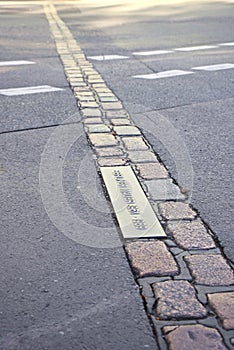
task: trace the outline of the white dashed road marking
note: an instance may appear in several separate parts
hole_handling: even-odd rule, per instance
[[[148,79],[157,79],[171,77],[186,75],[195,73],[190,71],[176,70],[168,70],[170,71],[166,71],[157,73],[143,75],[139,75],[133,76],[133,78]]]
[[[185,52],[194,51],[204,50],[216,48],[219,46],[215,45],[216,46],[212,45],[213,46],[209,45],[210,46],[206,45],[207,46],[203,45],[205,46],[199,46],[189,47],[177,48],[173,50],[176,51],[183,51]]]
[[[143,56],[158,55],[170,53],[174,52],[170,50],[155,50],[153,51],[138,52],[134,52],[131,54],[138,56]]]
[[[99,61],[113,60],[120,59],[126,59],[130,58],[128,56],[114,55],[103,55],[99,56],[90,56],[87,58]]]
[[[130,53],[134,56],[149,56],[166,54],[170,53],[174,53],[178,51],[185,52],[189,52],[203,50],[208,50],[210,49],[219,48],[223,46],[234,46],[234,42],[229,42],[225,43],[221,43],[213,45],[205,45],[195,46],[176,48],[172,49],[160,50],[154,50],[134,52]],[[111,55],[108,55],[90,56],[87,58],[99,61],[117,60],[120,59],[128,59],[131,57],[127,56],[123,56],[115,54]]]
[[[220,46],[234,46],[234,42],[230,42],[226,43],[222,43],[218,45]]]
[[[228,63],[224,63],[226,64],[218,64],[205,66],[193,67],[192,69],[196,70],[213,71],[223,70],[228,69],[232,69],[234,68],[234,64]]]
[[[3,66],[13,66],[24,65],[28,65],[35,64],[35,62],[29,61],[20,60],[18,61],[3,61],[1,62],[0,60],[0,67]]]
[[[58,88],[46,85],[42,85],[44,86],[37,86],[18,88],[4,89],[0,90],[0,94],[3,95],[8,96],[12,96],[23,95],[41,93],[50,92],[61,91],[65,89],[59,88]]]

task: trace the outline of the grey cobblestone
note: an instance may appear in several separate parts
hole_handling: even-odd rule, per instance
[[[163,331],[165,335],[170,350],[228,350],[226,346],[223,344],[221,336],[217,329],[208,327],[201,325],[184,325],[182,326],[169,326],[163,327]]]
[[[118,166],[125,165],[126,161],[125,159],[119,158],[101,158],[97,160],[99,161],[98,162],[99,166]]]
[[[121,110],[116,111],[112,110],[114,111],[106,111],[106,117],[109,118],[126,118],[127,116],[127,114],[125,110],[121,109]]]
[[[114,125],[118,126],[121,125],[131,125],[131,123],[129,119],[125,118],[115,118],[111,119],[111,124]]]
[[[114,130],[118,135],[122,136],[127,135],[125,136],[130,135],[141,135],[141,133],[139,129],[134,126],[116,126],[115,125]]]
[[[158,163],[157,157],[156,157],[154,153],[149,150],[144,150],[146,151],[129,151],[128,154],[130,160],[134,163],[155,162]]]
[[[172,255],[168,250],[166,246],[163,242],[159,241],[141,242],[133,242],[126,245],[126,249],[133,268],[135,270],[138,277],[155,276],[172,276],[178,274],[179,270],[177,265]]]
[[[147,150],[148,148],[148,147],[142,138],[143,137],[123,137],[122,139],[125,146],[127,150]]]
[[[107,103],[109,102],[103,102],[102,104],[102,108],[105,110],[121,110],[123,107],[121,102],[113,102]]]
[[[101,117],[102,115],[101,111],[97,108],[86,108],[82,110],[82,114],[86,117]]]
[[[156,316],[163,320],[168,320],[176,318],[178,319],[195,318],[200,318],[206,316],[207,312],[203,305],[198,301],[194,288],[186,281],[166,281],[164,282],[154,283],[153,287],[157,301]]]
[[[98,95],[102,93],[110,93],[111,95],[112,91],[104,85],[102,86],[97,86],[96,84],[95,88],[95,92],[96,91]]]
[[[77,94],[85,96],[93,96],[93,93],[89,90],[91,89],[85,88],[83,88],[75,87],[73,90],[74,93]]]
[[[222,256],[218,254],[212,254],[202,255],[191,255],[184,258],[190,270],[192,275],[195,279],[195,283],[211,286],[215,286],[230,285],[234,284],[234,278],[233,271]]]
[[[87,128],[89,133],[103,133],[110,132],[110,130],[106,125],[102,124],[91,124],[90,126],[89,124]]]
[[[84,102],[79,100],[78,103],[78,104],[81,109],[88,108],[97,108],[100,106],[95,102]]]
[[[79,95],[79,97],[77,94],[76,96],[78,100],[79,101],[88,103],[91,102],[95,102],[95,98],[92,96],[83,96]]]
[[[113,96],[104,96],[106,97],[102,96],[99,96],[99,100],[102,102],[118,102],[118,98],[114,97],[115,96],[111,97]]]
[[[102,119],[100,118],[96,118],[96,117],[94,118],[87,118],[83,119],[83,123],[86,125],[87,124],[100,124],[102,123]]]
[[[120,156],[124,156],[124,152],[118,147],[105,147],[107,148],[103,148],[97,149],[95,150],[98,156],[103,157],[109,157]]]
[[[151,195],[153,200],[172,200],[185,199],[185,197],[180,191],[179,187],[173,183],[172,179],[168,178],[169,179],[162,179],[145,181],[146,184]]]
[[[207,249],[216,248],[215,243],[212,238],[207,232],[205,227],[200,220],[197,220],[189,222],[179,222],[169,223],[167,226],[167,231],[175,240],[178,246],[186,250],[195,249]]]

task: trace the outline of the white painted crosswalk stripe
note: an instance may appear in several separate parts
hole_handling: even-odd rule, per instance
[[[131,54],[138,56],[143,56],[158,55],[170,53],[174,52],[170,50],[154,50],[152,51],[138,52],[134,52]]]
[[[133,76],[133,78],[144,79],[155,79],[166,78],[170,77],[181,76],[190,74],[194,74],[195,73],[190,71],[176,70],[168,70],[170,71],[165,71],[157,73],[148,74],[144,75],[139,75]]]
[[[191,68],[194,70],[198,70],[211,71],[215,71],[228,69],[232,69],[234,68],[234,64],[228,63],[224,63],[226,64],[219,64],[203,66],[195,67]]]
[[[22,60],[17,60],[19,61],[0,61],[0,67],[3,66],[13,66],[24,65],[28,65],[35,64],[35,62]]]
[[[205,45],[201,46],[187,47],[178,48],[175,48],[174,51],[183,51],[181,52],[185,51],[183,52],[195,51],[204,50],[216,48],[219,46],[216,45]]]
[[[50,92],[61,91],[65,89],[50,86],[46,85],[42,85],[44,86],[38,86],[26,87],[18,88],[2,89],[0,90],[0,94],[3,95],[8,96],[12,96],[23,95],[41,93]]]
[[[114,55],[101,55],[99,56],[89,56],[88,59],[91,59],[99,61],[113,60],[120,59],[126,59],[130,58],[128,56]]]

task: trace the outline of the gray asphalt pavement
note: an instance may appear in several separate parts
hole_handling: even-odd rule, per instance
[[[4,50],[0,50],[0,61],[30,60],[35,61],[35,65],[0,67],[1,89],[46,85],[62,88],[62,91],[16,96],[8,96],[0,95],[1,117],[0,141],[1,147],[0,181],[1,193],[1,235],[0,258],[1,299],[0,316],[0,349],[4,350],[105,349],[158,349],[143,306],[142,301],[135,283],[119,239],[118,234],[94,167],[92,173],[87,173],[87,163],[93,164],[86,137],[80,127],[80,116],[72,93],[69,87],[55,49],[43,11],[43,7],[36,5],[13,6],[9,4],[0,7],[0,22],[1,40]],[[61,195],[72,209],[74,223],[67,219],[66,211],[59,211],[57,217],[53,217],[53,207],[59,207]],[[107,245],[110,239],[109,249],[91,243],[91,237],[96,244],[101,232]],[[94,183],[86,197],[87,189],[82,185],[87,177],[91,178],[94,173]],[[63,183],[63,193],[58,193],[57,185]],[[61,164],[62,178],[55,171]],[[108,236],[108,232],[113,233],[115,238]],[[42,158],[47,166],[42,167]],[[75,238],[69,239],[73,233]],[[56,197],[51,196],[52,191]],[[75,226],[76,232],[72,232]]]
[[[169,50],[193,46],[212,45],[234,42],[234,5],[232,1],[212,1],[200,2],[194,1],[158,2],[147,1],[143,3],[129,2],[83,2],[71,5],[57,5],[59,13],[80,44],[87,56],[108,55],[125,55],[129,59],[97,61],[90,58],[95,67],[99,71],[130,113],[135,121],[139,121],[141,113],[149,113],[157,124],[158,113],[171,123],[172,129],[176,128],[190,155],[194,173],[191,202],[205,220],[210,229],[215,232],[228,258],[234,261],[233,217],[233,122],[234,88],[234,69],[215,71],[191,70],[195,67],[219,64],[234,63],[233,46],[218,46],[212,49],[182,52],[177,50],[164,55],[137,56],[132,53],[137,52],[159,50]],[[174,178],[178,180],[177,164],[164,144],[153,135],[147,132],[147,125],[142,129]],[[154,80],[136,79],[132,76],[178,69],[192,72],[194,74]],[[179,184],[186,187],[186,183]]]

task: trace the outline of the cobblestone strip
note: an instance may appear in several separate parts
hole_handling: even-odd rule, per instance
[[[45,11],[56,45],[58,53],[63,64],[66,75],[83,117],[82,121],[90,143],[95,153],[97,167],[123,165],[127,164],[132,166],[143,188],[147,189],[147,194],[153,207],[168,235],[167,239],[161,241],[154,239],[125,242],[125,249],[131,266],[142,295],[146,311],[156,334],[158,343],[160,349],[183,350],[233,349],[234,345],[234,283],[233,268],[223,255],[215,237],[207,227],[197,213],[186,201],[185,195],[169,176],[166,168],[159,161],[151,147],[138,128],[133,123],[129,115],[116,95],[108,87],[100,75],[86,57],[70,31],[58,15],[55,8],[52,4],[45,4]]]

